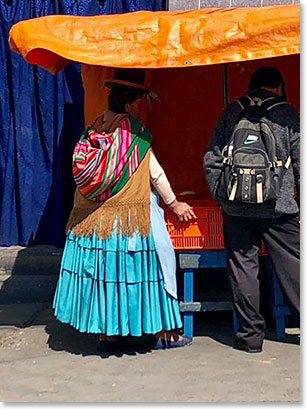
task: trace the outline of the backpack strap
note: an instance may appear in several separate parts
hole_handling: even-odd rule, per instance
[[[234,100],[234,102],[238,103],[242,110],[244,111],[245,107],[244,109],[244,106],[240,100],[241,99],[236,99],[238,100]]]
[[[248,94],[245,94],[244,96],[237,100],[235,100],[240,106],[242,110],[249,109],[247,108],[254,107],[263,107],[264,110],[268,111],[277,106],[281,105],[285,105],[289,104],[285,101],[278,101],[278,97],[273,96],[265,99],[262,99],[258,97],[251,98]]]
[[[275,106],[287,104],[287,102],[283,101],[281,101],[276,103],[272,105],[271,105],[268,107],[267,108],[268,111],[275,107]]]
[[[285,162],[284,162],[281,160],[277,160],[272,164],[276,167],[283,167],[286,169],[288,169],[291,163],[291,158],[290,154]],[[277,106],[283,105],[287,105],[288,103],[285,101],[279,101],[272,104],[270,100],[270,103],[266,106],[266,110],[268,114],[270,114],[269,111],[273,108]],[[262,102],[264,103],[268,103],[266,102],[270,99],[267,99]]]
[[[276,102],[276,98],[274,97],[270,97],[263,100],[261,98],[257,97],[252,98],[247,94],[245,94],[245,95],[238,99],[233,102],[236,102],[240,107],[242,112],[238,120],[239,120],[245,115],[253,117],[254,116],[259,117],[264,116],[267,114],[268,108]]]
[[[286,161],[284,166],[287,170],[288,169],[291,163],[291,157],[290,154]]]
[[[260,97],[255,97],[253,98],[248,95],[248,94],[244,94],[246,95],[242,98],[246,97],[249,101],[249,105],[252,107],[255,106],[262,107],[262,105],[267,105],[268,100],[269,101],[276,100],[276,97],[272,96],[265,99],[261,99]]]
[[[288,169],[291,163],[291,157],[290,154],[284,164],[282,160],[276,160],[274,164],[276,168],[277,167],[283,167],[286,169]],[[277,102],[272,104],[268,104],[270,105],[266,107],[267,112],[269,113],[269,111],[273,108],[277,106],[283,105],[287,105],[288,103],[285,101],[279,101]]]
[[[269,110],[275,106],[280,104],[284,104],[286,102],[279,101],[281,102],[276,102],[276,97],[272,96],[265,99],[261,99],[260,97],[255,97],[253,98],[246,94],[244,96],[234,101],[234,102],[238,103],[242,110],[243,111],[248,111],[254,107],[262,108],[263,113]]]

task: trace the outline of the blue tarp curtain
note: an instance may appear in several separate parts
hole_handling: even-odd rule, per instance
[[[0,246],[16,245],[47,244],[63,245],[65,238],[65,226],[72,204],[75,186],[71,175],[71,159],[73,148],[84,127],[83,106],[83,91],[80,73],[80,64],[72,63],[55,76],[39,67],[27,64],[21,56],[11,51],[8,44],[8,34],[12,25],[21,20],[52,14],[95,15],[135,11],[143,9],[152,10],[162,10],[162,0],[14,0],[0,0],[0,188]]]

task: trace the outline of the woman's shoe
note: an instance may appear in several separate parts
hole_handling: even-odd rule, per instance
[[[161,338],[159,338],[156,344],[153,349],[166,349],[182,347],[187,346],[191,344],[193,340],[192,338],[184,335],[182,335],[177,341],[173,340],[168,340]]]

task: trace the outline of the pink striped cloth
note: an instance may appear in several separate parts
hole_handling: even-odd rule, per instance
[[[139,139],[137,134],[132,134],[131,129],[131,122],[129,118],[125,118],[115,130],[112,134],[98,132],[94,129],[88,128],[84,131],[79,142],[76,144],[73,155],[73,175],[76,183],[81,193],[86,197],[95,201],[104,201],[119,191],[115,186],[123,176],[121,188],[125,185],[131,176],[138,167],[140,162],[139,151]]]

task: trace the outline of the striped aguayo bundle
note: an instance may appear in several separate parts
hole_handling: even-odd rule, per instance
[[[103,202],[116,194],[123,188],[134,173],[150,147],[151,141],[151,135],[147,129],[136,119],[125,115],[121,121],[113,132],[107,132],[94,126],[87,128],[83,133],[79,142],[76,144],[73,155],[73,175],[78,188],[82,195],[91,200],[98,202]]]

